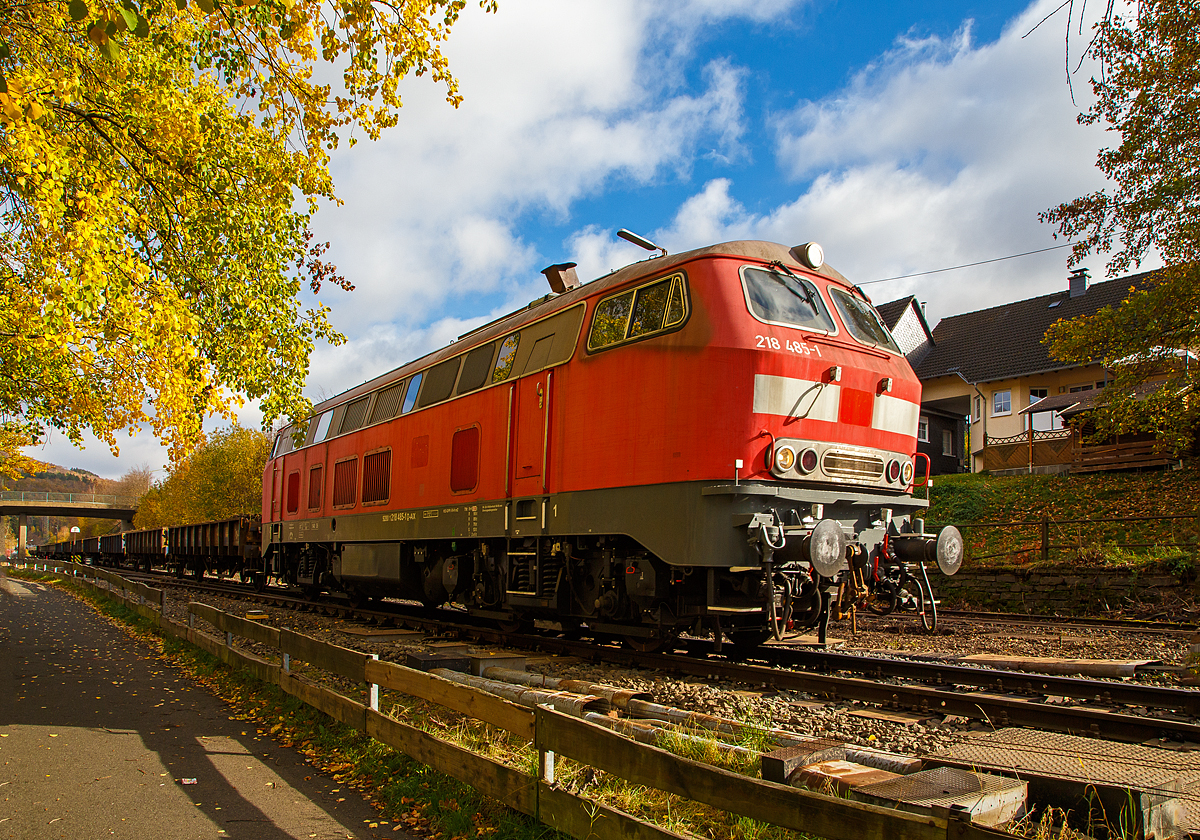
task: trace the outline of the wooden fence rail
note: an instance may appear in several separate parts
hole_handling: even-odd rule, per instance
[[[1116,548],[1182,548],[1196,551],[1200,546],[1200,512],[1182,514],[1170,514],[1059,520],[1043,515],[1038,519],[1009,522],[955,523],[965,536],[966,561],[980,560],[1022,554],[1037,554],[1043,563],[1049,562],[1050,551],[1076,550],[1093,545]],[[1170,539],[1150,540],[1143,536],[1140,541],[1105,539],[1103,530],[1124,524],[1156,522],[1171,523]],[[1011,544],[1000,550],[979,554],[978,546],[985,544],[988,538],[975,536],[988,529],[996,531],[1036,529],[1034,540],[1030,542],[1010,540]],[[1073,541],[1054,540],[1053,535],[1074,527],[1078,533]],[[1190,527],[1180,527],[1180,523],[1190,523]]]
[[[608,772],[631,783],[659,789],[727,812],[801,832],[839,840],[1002,840],[1014,835],[972,824],[966,814],[940,809],[914,809],[908,812],[862,803],[768,782],[689,760],[544,706],[532,710],[433,675],[284,629],[276,630],[196,602],[189,605],[189,625],[198,616],[226,635],[223,640],[176,621],[131,594],[137,588],[112,573],[76,564],[38,563],[39,568],[74,577],[97,592],[121,599],[133,611],[154,621],[166,633],[185,640],[235,668],[241,668],[340,721],[506,805],[579,840],[685,840],[682,836],[562,789],[553,783],[556,755]],[[447,742],[268,661],[231,645],[232,634],[274,647],[313,666],[356,680],[381,686],[442,705],[532,741],[540,754],[537,777]]]

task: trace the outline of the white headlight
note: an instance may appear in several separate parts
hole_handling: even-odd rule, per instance
[[[823,249],[817,242],[809,242],[800,246],[796,249],[801,262],[809,268],[814,269],[818,269],[824,264],[824,256]]]

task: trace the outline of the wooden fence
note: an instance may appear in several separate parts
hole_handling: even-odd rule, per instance
[[[964,534],[966,563],[998,557],[1035,556],[1043,563],[1049,563],[1052,552],[1079,552],[1087,548],[1149,549],[1180,548],[1196,553],[1200,548],[1200,511],[1194,513],[1085,519],[1053,520],[1045,514],[1038,519],[1010,522],[963,523],[956,525]],[[1148,523],[1159,523],[1155,528]]]
[[[244,669],[330,716],[524,814],[579,840],[683,840],[683,836],[555,786],[556,758],[567,758],[640,785],[656,788],[737,815],[811,835],[840,840],[998,840],[1014,836],[971,823],[968,813],[940,808],[914,808],[904,811],[861,803],[765,781],[686,759],[542,705],[534,710],[448,680],[288,630],[271,628],[196,602],[189,605],[189,626],[161,614],[161,596],[148,598],[132,583],[116,584],[117,575],[93,567],[41,562],[28,566],[77,578],[86,586],[119,599],[138,614],[155,621],[164,633],[184,639],[233,667]],[[540,756],[537,777],[440,739],[355,700],[291,673],[289,665],[293,658],[351,679],[397,691],[461,712],[533,742]],[[277,648],[285,664],[276,664],[232,646],[234,635]],[[223,640],[195,628],[193,617],[202,618],[224,634]]]

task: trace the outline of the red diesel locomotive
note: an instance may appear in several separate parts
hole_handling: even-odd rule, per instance
[[[263,573],[311,590],[341,589],[356,599],[396,597],[437,605],[451,603],[512,626],[542,618],[650,648],[686,630],[750,646],[791,626],[811,627],[829,618],[831,595],[883,581],[883,569],[934,560],[952,574],[961,558],[961,539],[951,528],[935,541],[910,516],[928,503],[911,496],[921,385],[864,294],[824,262],[819,248],[741,240],[640,262],[580,286],[571,263],[544,270],[554,293],[460,338],[457,342],[317,405],[306,424],[281,430],[263,476]]]

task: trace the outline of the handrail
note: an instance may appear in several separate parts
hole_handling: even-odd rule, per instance
[[[39,491],[0,491],[0,501],[58,502],[77,503],[104,504],[112,506],[136,506],[138,499],[108,494],[84,493],[58,493]]]

